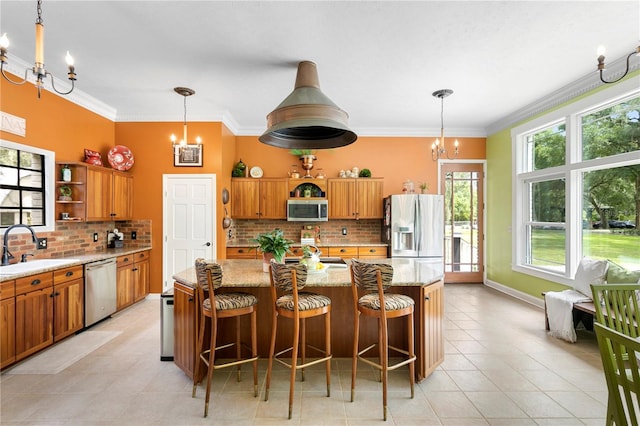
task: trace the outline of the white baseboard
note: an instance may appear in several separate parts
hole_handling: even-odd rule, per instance
[[[485,279],[484,285],[494,289],[510,296],[518,299],[533,305],[541,309],[544,309],[544,300],[504,285],[491,280]]]

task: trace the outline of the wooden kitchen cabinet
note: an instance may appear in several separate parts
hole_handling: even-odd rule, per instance
[[[16,309],[15,288],[15,280],[0,283],[0,369],[15,362],[16,349],[15,342]]]
[[[358,246],[347,246],[343,247],[328,247],[328,257],[339,257],[345,259],[358,258]]]
[[[340,178],[338,179],[328,179],[328,186],[327,195],[329,206],[329,219],[378,219],[383,217],[383,190],[384,178],[368,178],[346,179]]]
[[[193,378],[196,355],[196,343],[198,328],[199,308],[196,304],[196,300],[195,289],[177,282],[174,282],[174,362],[189,378]],[[202,374],[204,375],[204,369],[201,369]]]
[[[387,246],[358,246],[358,258],[379,259],[387,258]]]
[[[87,208],[86,221],[93,221],[124,220],[132,218],[133,186],[133,178],[127,173],[99,167],[87,166]]]
[[[418,320],[416,338],[416,351],[421,362],[417,367],[419,373],[422,378],[428,377],[444,360],[444,338],[443,334],[444,322],[444,281],[441,280],[427,286],[422,286],[420,301],[416,300],[416,304],[421,311],[415,316]]]
[[[274,178],[262,178],[258,179],[248,178],[233,178],[231,184],[231,216],[235,219],[286,219],[286,204],[288,196],[288,183],[287,179]]]
[[[54,343],[84,328],[84,290],[83,265],[76,266],[57,270],[53,272],[53,309],[54,315],[53,319]]]
[[[116,300],[117,310],[123,309],[144,298],[149,292],[149,251],[143,251],[141,252],[120,256],[116,258],[117,275],[116,276]]]
[[[16,279],[16,321],[15,326],[16,362],[52,344],[53,340],[53,297],[52,293],[53,279],[53,274],[49,272]]]
[[[87,198],[86,191],[86,176],[87,168],[83,165],[63,163],[56,163],[56,178],[55,185],[56,189],[55,200],[55,220],[62,220],[62,214],[64,213],[73,220],[86,220],[86,202]],[[71,181],[61,181],[62,169],[66,165],[71,171]]]
[[[134,303],[143,299],[150,293],[150,270],[149,251],[134,253],[134,266],[133,270],[134,276]]]
[[[245,247],[226,247],[226,259],[256,259],[258,251],[256,247],[252,248],[247,246]]]

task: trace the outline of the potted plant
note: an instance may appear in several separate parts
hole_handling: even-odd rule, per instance
[[[271,231],[259,234],[256,238],[252,239],[251,241],[257,244],[257,248],[263,253],[263,271],[268,273],[270,260],[274,258],[276,262],[281,263],[286,253],[290,253],[290,249],[294,241],[285,238],[282,230],[278,229],[275,229]]]

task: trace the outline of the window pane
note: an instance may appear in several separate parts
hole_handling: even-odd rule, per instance
[[[583,255],[596,258],[609,259],[618,264],[632,270],[640,269],[640,237],[638,212],[640,201],[640,165],[629,166],[588,172],[583,173],[583,215],[584,223],[582,236],[583,246]]]
[[[43,159],[43,155],[28,152],[20,151],[20,167],[25,168],[36,170],[42,170]]]
[[[22,190],[22,207],[32,207],[43,208],[44,204],[44,201],[42,193],[35,191],[30,191]]]
[[[0,185],[18,186],[18,170],[15,168],[4,167],[0,167]]]
[[[24,209],[23,212],[23,219],[22,223],[27,224],[33,226],[40,226],[44,224],[44,216],[42,210],[30,209]]]
[[[0,226],[7,227],[16,224],[20,223],[19,213],[19,209],[8,209],[0,208]]]
[[[17,150],[3,147],[0,147],[0,165],[17,166]]]
[[[596,112],[588,114],[582,117],[582,133],[583,155],[584,160],[607,157],[612,155],[640,150],[640,96]]]
[[[528,243],[529,251],[527,263],[531,265],[550,269],[560,272],[565,272],[565,257],[566,253],[565,244],[566,235],[564,227],[559,226],[528,226]]]
[[[19,190],[15,190],[1,189],[0,192],[0,207],[19,207],[20,195]]]
[[[531,183],[530,186],[531,205],[530,220],[536,222],[548,222],[565,223],[565,183],[563,179],[555,180]]]
[[[566,133],[564,123],[543,130],[531,135],[528,135],[526,139],[527,145],[527,164],[530,171],[563,165],[565,162],[565,139]]]
[[[42,188],[42,173],[36,171],[26,170],[20,170],[20,187],[37,188]]]

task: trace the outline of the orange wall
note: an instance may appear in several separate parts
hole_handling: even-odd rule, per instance
[[[340,169],[365,168],[370,169],[373,177],[385,177],[384,191],[385,195],[402,192],[402,183],[409,178],[415,183],[416,192],[418,189],[418,182],[427,182],[429,186],[428,193],[437,193],[437,162],[431,160],[431,144],[435,138],[415,137],[359,137],[354,143],[345,147],[325,150],[317,150],[313,168],[310,173],[314,176],[321,167],[327,177],[338,177]],[[291,154],[285,149],[268,146],[259,142],[257,137],[237,137],[236,162],[240,159],[250,167],[257,166],[261,167],[265,177],[285,177],[295,163],[302,174],[299,158]],[[460,143],[460,152],[459,159],[485,159],[485,138],[458,138]]]

